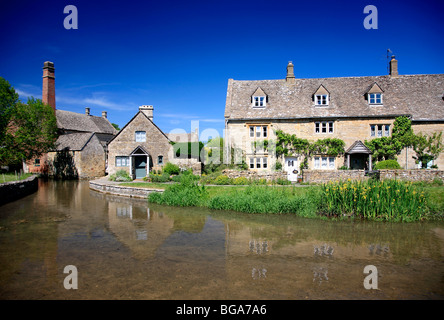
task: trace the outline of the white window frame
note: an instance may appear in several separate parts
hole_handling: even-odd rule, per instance
[[[266,157],[251,157],[249,162],[250,162],[249,168],[252,169],[267,169],[268,167],[268,158]]]
[[[146,142],[146,131],[135,131],[135,141],[138,142]]]
[[[329,104],[329,94],[315,94],[315,106],[328,106]]]
[[[116,167],[129,167],[129,157],[127,156],[117,156],[116,155],[115,160]]]
[[[319,157],[314,157],[314,169],[323,170],[334,170],[335,168],[335,164],[336,158],[334,157],[325,157],[317,156]]]
[[[267,138],[268,136],[268,126],[260,125],[253,125],[249,126],[249,137],[252,138]]]
[[[316,121],[315,124],[315,133],[318,134],[333,134],[334,132],[334,121]]]
[[[266,96],[253,96],[252,99],[252,104],[254,108],[262,108],[266,107]]]
[[[390,124],[371,124],[370,127],[370,136],[373,137],[377,138],[386,137],[390,137]]]
[[[382,93],[368,93],[368,103],[371,105],[382,105],[383,103],[383,97]]]

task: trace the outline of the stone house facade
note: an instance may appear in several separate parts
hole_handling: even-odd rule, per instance
[[[380,76],[340,77],[308,79],[297,79],[294,74],[294,65],[290,62],[287,66],[287,74],[285,79],[244,81],[229,79],[228,84],[225,111],[225,146],[227,155],[234,149],[241,150],[250,169],[256,171],[266,171],[274,168],[277,161],[281,162],[290,180],[296,181],[300,168],[301,157],[296,154],[282,159],[277,159],[272,152],[257,147],[263,140],[276,141],[275,131],[280,130],[310,141],[327,138],[338,138],[345,141],[345,156],[316,155],[308,160],[308,168],[312,170],[337,170],[343,166],[353,169],[371,169],[371,152],[364,144],[365,140],[391,135],[396,116],[408,116],[411,120],[414,133],[422,132],[427,134],[444,131],[444,74],[418,75],[398,75],[398,61],[392,56],[389,75]],[[402,168],[408,169],[417,168],[412,149],[404,149],[397,158]],[[440,168],[444,168],[444,154],[433,162]]]
[[[109,175],[114,174],[120,170],[125,170],[134,179],[140,179],[146,177],[154,170],[162,170],[165,164],[169,162],[176,164],[183,168],[192,168],[194,173],[200,173],[200,167],[201,163],[196,159],[184,159],[178,158],[174,155],[172,142],[185,142],[197,140],[197,133],[189,134],[172,134],[172,139],[159,128],[153,121],[153,106],[140,106],[138,112],[119,132],[108,144],[108,153]]]

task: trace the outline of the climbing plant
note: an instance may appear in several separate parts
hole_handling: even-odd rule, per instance
[[[276,130],[275,134],[277,138],[275,150],[276,157],[294,155],[303,157],[300,167],[301,170],[308,168],[308,158],[310,158],[314,155],[322,154],[326,155],[337,156],[341,155],[345,153],[345,143],[343,140],[336,138],[331,138],[321,139],[311,142],[306,139],[299,138],[294,134],[290,134],[286,133],[281,130]]]

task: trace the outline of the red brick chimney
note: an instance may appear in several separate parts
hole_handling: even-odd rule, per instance
[[[43,74],[42,99],[42,102],[51,106],[54,110],[55,111],[56,110],[55,89],[55,78],[54,74],[55,70],[53,62],[46,61],[45,63],[44,61]]]

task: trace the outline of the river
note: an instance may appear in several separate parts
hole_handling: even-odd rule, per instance
[[[255,299],[283,300],[304,299],[444,299],[444,222],[412,223],[391,223],[352,221],[330,221],[300,218],[289,215],[258,215],[210,210],[201,208],[178,208],[150,204],[146,201],[105,195],[89,189],[88,182],[68,181],[39,181],[39,192],[0,207],[0,299],[144,299],[155,300],[178,299]],[[65,270],[65,266],[74,266],[74,271]],[[68,287],[76,283],[76,289]]]

